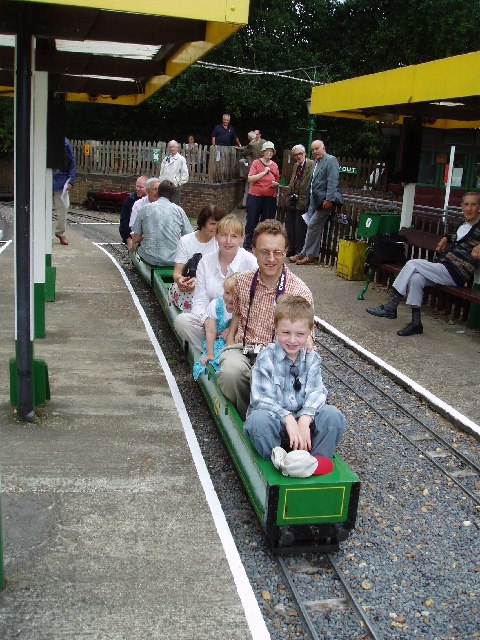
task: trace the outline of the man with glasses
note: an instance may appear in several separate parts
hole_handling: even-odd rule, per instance
[[[276,331],[276,341],[263,349],[259,354],[252,372],[251,396],[244,431],[250,438],[260,456],[264,459],[269,459],[274,448],[280,446],[282,439],[288,439],[290,449],[308,451],[322,462],[322,473],[328,473],[333,467],[331,461],[334,452],[347,427],[343,413],[331,405],[326,404],[327,392],[322,379],[320,355],[313,351],[307,352],[306,345],[314,324],[314,309],[304,297],[296,295],[285,295],[278,302],[275,309],[274,319]]]
[[[277,220],[269,219],[258,224],[253,234],[252,251],[258,262],[259,268],[255,271],[247,271],[238,275],[235,288],[234,305],[234,313],[227,341],[227,347],[219,358],[220,368],[217,375],[220,386],[225,395],[234,403],[241,418],[245,419],[250,397],[250,383],[252,362],[261,348],[275,340],[274,312],[277,299],[280,295],[286,294],[301,295],[313,306],[312,294],[305,283],[292,273],[283,262],[286,254],[287,240],[284,226]],[[306,348],[311,350],[313,346],[313,331]]]
[[[304,245],[307,229],[307,225],[303,217],[307,209],[306,202],[307,195],[311,180],[314,161],[306,158],[306,150],[303,145],[297,144],[292,149],[292,154],[295,161],[287,193],[287,206],[285,220],[285,224],[288,240],[288,250],[287,257],[298,256],[301,252]]]

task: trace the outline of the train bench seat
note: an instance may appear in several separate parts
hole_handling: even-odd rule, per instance
[[[480,304],[480,291],[478,282],[480,282],[480,270],[477,270],[474,278],[463,287],[458,287],[439,285],[428,287],[425,291],[425,297],[430,306],[438,310],[442,310],[449,315],[467,322],[472,304],[476,305]],[[408,228],[401,228],[399,234],[405,237],[408,259],[423,258],[430,260],[434,259],[435,249],[442,236],[421,230]],[[395,275],[400,272],[402,265],[390,263],[382,263],[376,266],[378,271]],[[474,324],[468,323],[474,328],[480,328],[480,321],[476,320]]]
[[[105,189],[93,191],[88,191],[87,195],[87,199],[85,203],[88,209],[95,210],[105,209],[111,211],[120,211],[123,204],[130,194],[128,191],[117,191]]]

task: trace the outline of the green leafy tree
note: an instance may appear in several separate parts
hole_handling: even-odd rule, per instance
[[[336,8],[337,41],[341,55],[334,79],[341,79],[429,61],[478,50],[478,40],[475,27],[480,17],[480,0],[472,0],[465,2],[459,0],[348,0]]]
[[[206,57],[204,61],[260,71],[291,71],[294,76],[313,79],[317,83],[334,81],[477,50],[478,46],[475,26],[480,18],[480,0],[358,0],[251,0],[249,24]],[[194,65],[136,109],[111,106],[68,104],[68,135],[78,138],[168,140],[174,137],[182,143],[191,132],[199,143],[209,143],[212,127],[220,121],[223,112],[228,111],[243,143],[247,132],[260,127],[263,137],[273,140],[279,150],[308,139],[308,119],[305,102],[312,92],[309,84],[270,75],[233,74]],[[322,137],[332,153],[349,156],[377,156],[388,152],[388,145],[375,124],[320,117],[316,119],[315,137]]]

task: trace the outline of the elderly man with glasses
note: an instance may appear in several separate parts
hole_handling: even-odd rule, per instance
[[[287,258],[301,254],[304,244],[308,226],[302,216],[305,214],[307,208],[306,201],[311,180],[314,161],[306,158],[306,150],[303,145],[297,144],[292,149],[292,154],[295,161],[287,193],[287,206],[285,220],[285,224],[288,240],[288,245]]]

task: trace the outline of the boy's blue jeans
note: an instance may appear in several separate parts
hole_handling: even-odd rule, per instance
[[[335,407],[331,405],[324,405],[316,411],[311,427],[311,435],[312,449],[310,453],[315,456],[323,456],[331,459],[336,448],[346,429],[346,421],[342,413]],[[272,449],[281,445],[281,438],[288,438],[282,419],[272,411],[262,410],[255,410],[249,414],[245,422],[244,431],[251,439],[257,451],[263,459],[270,459]]]

